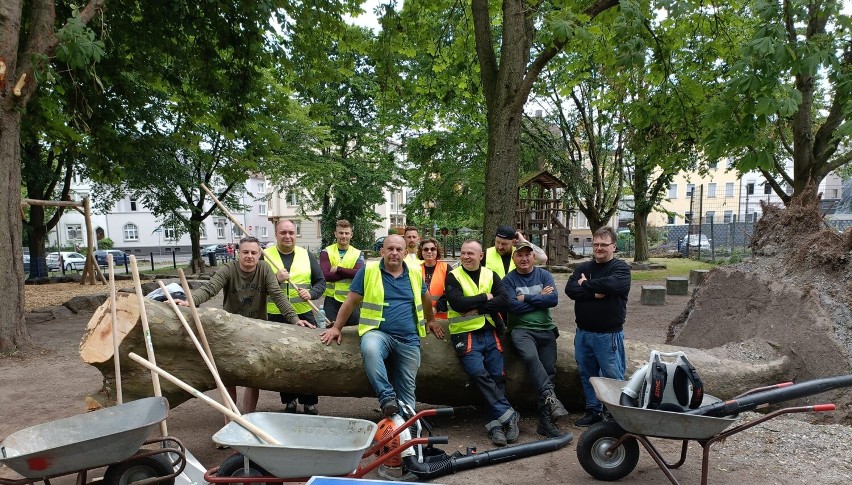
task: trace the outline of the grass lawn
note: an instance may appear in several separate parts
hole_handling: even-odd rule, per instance
[[[636,270],[632,272],[632,281],[661,280],[667,277],[688,276],[691,269],[711,269],[719,265],[716,265],[686,258],[652,258],[649,262],[665,265],[667,269],[659,270]]]

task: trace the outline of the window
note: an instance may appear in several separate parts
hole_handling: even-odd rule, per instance
[[[128,223],[123,226],[123,233],[125,241],[138,241],[139,238],[138,233],[138,227],[132,223]]]
[[[201,239],[205,239],[207,238],[206,229],[206,225],[203,223],[202,222],[199,226],[199,230],[200,236]]]
[[[714,160],[709,163],[709,168],[714,170],[718,168],[719,162],[718,164],[718,160]]]
[[[133,211],[137,211],[137,199],[134,197],[130,197],[129,201],[130,203],[130,210]]]
[[[400,190],[396,190],[391,193],[391,199],[390,208],[392,212],[398,212],[402,210],[403,202],[403,192]]]
[[[673,199],[677,198],[677,184],[670,184],[668,190],[668,197],[669,199]]]
[[[83,240],[82,233],[82,229],[81,224],[70,224],[66,226],[66,232],[68,240]]]
[[[755,186],[754,182],[748,182],[746,186],[746,194],[749,195],[753,195],[754,193]]]
[[[691,224],[692,222],[693,217],[693,213],[691,212],[687,212],[684,217],[686,225],[687,224]]]
[[[838,189],[828,189],[827,192],[828,196],[827,199],[838,199]]]
[[[268,238],[268,229],[266,226],[262,226],[260,229],[260,236],[265,239],[266,238]]]
[[[723,216],[723,223],[731,223],[732,221],[732,211],[728,210],[725,210]]]
[[[725,197],[733,197],[734,195],[734,183],[732,182],[728,182],[725,186]]]
[[[716,221],[714,221],[715,215],[715,211],[707,211],[705,217],[707,223],[712,223]]]
[[[293,221],[294,224],[296,228],[296,234],[297,236],[301,236],[301,222],[299,221]]]
[[[265,203],[263,203],[258,205],[258,214],[263,216],[267,214],[267,207]]]
[[[717,184],[715,183],[709,183],[708,186],[707,197],[710,198],[715,198],[716,196],[716,190]]]
[[[257,193],[261,194],[265,194],[266,192],[266,186],[265,182],[258,182],[257,185]]]
[[[669,214],[668,217],[667,224],[672,225],[678,224],[677,223],[677,216]]]
[[[686,195],[686,197],[692,197],[694,193],[695,189],[695,185],[693,184],[687,184]]]
[[[242,232],[241,231],[236,225],[232,225],[232,234],[234,238],[239,238],[242,236]]]
[[[217,236],[218,239],[224,239],[225,237],[225,227],[226,223],[221,220],[216,222]]]
[[[164,238],[167,240],[177,240],[176,232],[174,228],[164,228]]]
[[[298,197],[296,193],[294,192],[290,192],[287,197],[287,203],[288,207],[297,207],[298,205]]]
[[[768,182],[764,184],[764,195],[771,195],[773,192],[771,185]]]

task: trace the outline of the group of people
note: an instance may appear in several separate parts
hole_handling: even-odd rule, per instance
[[[421,341],[429,333],[442,340],[446,331],[435,319],[447,319],[449,339],[471,386],[481,395],[488,418],[485,431],[494,445],[503,446],[518,440],[520,415],[507,399],[503,353],[508,342],[526,366],[528,377],[538,392],[539,434],[550,438],[563,435],[556,423],[569,414],[555,394],[558,329],[550,312],[558,303],[558,293],[552,275],[540,266],[547,262],[546,253],[508,225],[497,228],[493,246],[484,251],[479,241],[464,241],[458,267],[452,268],[442,258],[441,246],[433,237],[421,240],[417,228],[407,227],[403,234],[385,237],[380,260],[366,261],[362,252],[351,246],[352,226],[346,219],[336,222],[335,243],[322,250],[318,259],[296,244],[296,226],[285,219],[276,224],[276,245],[262,251],[256,238],[246,237],[239,242],[237,260],[219,269],[210,281],[191,295],[199,305],[225,289],[224,310],[250,317],[313,328],[327,326],[315,319],[311,301],[324,295],[323,309],[331,325],[319,335],[323,344],[341,343],[345,325],[357,325],[364,368],[385,417],[415,409],[416,400],[416,376],[420,365]],[[585,427],[603,419],[603,410],[588,380],[599,375],[623,380],[626,364],[623,340],[623,326],[630,283],[630,268],[614,256],[616,233],[606,226],[593,234],[594,260],[580,264],[569,279],[564,292],[574,301],[577,329],[573,345],[585,396],[586,413],[574,424]],[[299,403],[306,414],[317,414],[317,396],[281,394],[285,412],[297,412]],[[251,413],[257,404],[258,389],[246,389],[243,401],[244,410]],[[261,252],[267,263],[259,264]]]

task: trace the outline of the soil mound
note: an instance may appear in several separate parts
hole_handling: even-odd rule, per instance
[[[667,343],[699,348],[712,348],[751,340],[764,342],[790,358],[789,379],[796,381],[852,373],[852,256],[850,252],[852,232],[841,234],[825,225],[819,210],[819,201],[794,199],[786,209],[763,205],[764,215],[756,225],[751,245],[756,256],[740,264],[714,269],[702,285],[693,293],[691,301],[682,315],[670,324]],[[837,392],[831,398],[840,405],[833,417],[852,423],[852,400],[847,392]]]

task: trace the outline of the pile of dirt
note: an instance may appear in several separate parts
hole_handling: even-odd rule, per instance
[[[823,224],[818,201],[794,200],[787,208],[764,206],[764,216],[756,225],[752,245],[755,250],[755,257],[740,264],[714,269],[701,287],[697,289],[683,314],[670,324],[667,342],[676,345],[701,348],[714,348],[747,341],[765,343],[790,358],[789,378],[796,381],[852,373],[852,255],[845,240],[851,233],[841,234]],[[832,396],[846,406],[834,415],[847,422],[852,422],[852,406],[845,392]]]

